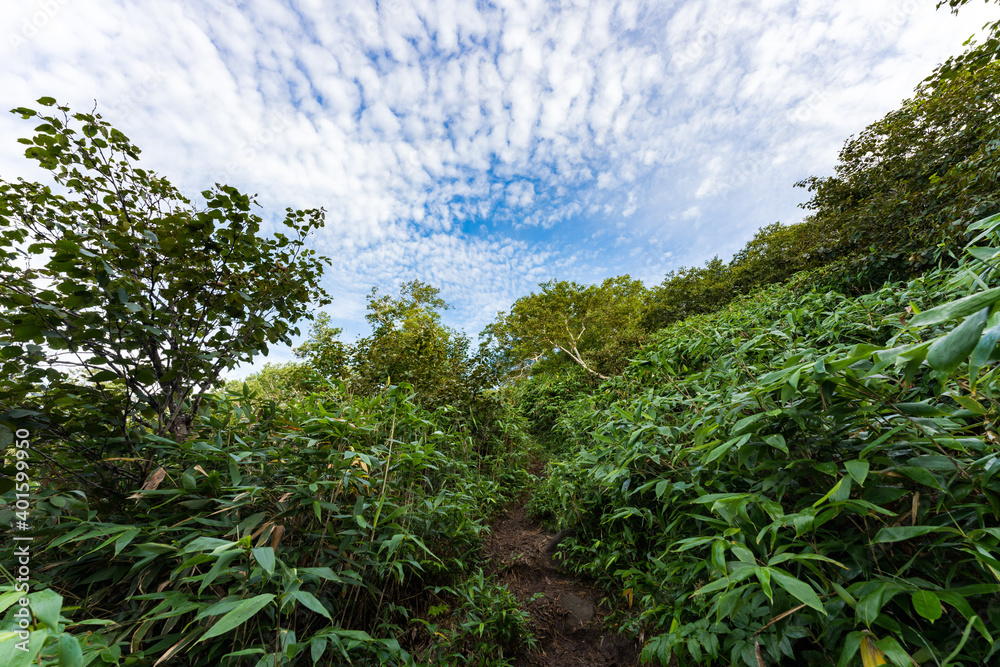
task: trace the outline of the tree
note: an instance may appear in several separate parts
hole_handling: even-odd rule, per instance
[[[609,355],[603,355],[603,364],[598,362],[601,350],[616,348],[624,341],[630,342],[626,347],[634,349],[644,308],[643,301],[646,291],[642,283],[626,275],[605,280],[601,285],[584,286],[573,282],[551,280],[539,285],[540,291],[518,299],[508,313],[499,313],[497,319],[484,333],[510,348],[513,368],[522,370],[544,359],[550,359],[561,352],[573,362],[599,379],[607,379]]]
[[[294,350],[296,358],[303,359],[313,369],[322,376],[330,378],[339,378],[347,372],[350,349],[337,337],[344,331],[339,327],[333,327],[330,322],[330,316],[324,312],[319,312],[314,318],[311,324],[308,339]]]
[[[651,290],[650,304],[643,320],[643,326],[650,332],[658,330],[673,322],[682,320],[690,316],[715,311],[731,301],[735,294],[730,267],[717,257],[705,263],[704,267],[684,267],[667,273],[661,284]]]
[[[368,297],[368,312],[365,319],[372,325],[372,334],[355,342],[352,357],[352,373],[354,385],[361,391],[370,393],[389,383],[406,382],[412,384],[420,400],[435,402],[440,398],[455,396],[456,388],[468,374],[468,356],[469,338],[442,325],[439,311],[449,309],[448,304],[439,296],[440,290],[417,279],[401,285],[398,294],[380,294],[377,288],[373,288]]]
[[[813,228],[814,251],[845,262],[846,272],[854,280],[879,284],[891,275],[902,276],[926,270],[942,256],[939,247],[952,248],[961,244],[966,224],[1000,210],[996,184],[1000,178],[1000,133],[996,121],[1000,111],[1000,61],[996,60],[996,24],[989,41],[944,64],[917,88],[914,97],[845,143],[833,176],[808,178],[796,185],[810,190],[812,197],[803,207],[814,212],[804,223]]]
[[[12,112],[39,121],[32,138],[18,140],[28,146],[24,154],[50,173],[54,186],[22,180],[0,182],[0,354],[5,385],[0,400],[0,437],[8,441],[15,427],[29,427],[36,442],[60,441],[91,462],[104,459],[108,450],[132,452],[144,433],[184,439],[206,391],[220,384],[221,373],[280,342],[288,344],[296,322],[307,316],[309,303],[329,304],[329,297],[318,285],[324,259],[305,247],[304,238],[324,223],[323,210],[287,211],[283,232],[268,238],[258,236],[262,220],[250,211],[255,200],[224,184],[202,192],[206,206],[197,209],[164,178],[137,166],[140,150],[96,113],[74,113],[51,98],[40,98],[41,111],[20,107]],[[102,464],[87,471],[124,474],[124,468]]]

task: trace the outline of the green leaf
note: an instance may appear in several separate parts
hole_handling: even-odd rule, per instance
[[[850,489],[849,477],[841,477],[835,485],[823,496],[820,499],[813,503],[812,507],[817,507],[831,497],[836,501],[846,499],[841,497],[843,494],[844,487],[849,497]]]
[[[958,534],[957,530],[951,527],[922,525],[918,526],[905,526],[885,527],[880,530],[873,540],[873,543],[888,543],[901,541],[911,539],[932,533],[943,533]]]
[[[880,582],[877,586],[859,599],[855,611],[856,618],[868,626],[870,626],[878,616],[885,603],[886,583]]]
[[[942,616],[943,612],[942,606],[939,598],[933,591],[925,590],[921,590],[913,593],[911,599],[914,609],[918,614],[932,623]]]
[[[233,458],[229,458],[228,465],[231,482],[233,486],[239,486],[242,481],[242,475],[240,474],[238,464]]]
[[[752,425],[766,417],[766,413],[758,413],[742,419],[741,419],[733,426],[732,435],[736,436],[741,435],[746,431],[749,430]]]
[[[1000,340],[1000,323],[986,330],[972,352],[970,359],[970,369],[973,374],[981,367],[987,363],[991,357],[994,350]]]
[[[843,642],[843,646],[840,653],[836,667],[846,667],[851,663],[851,659],[856,655],[863,639],[867,635],[860,631],[855,631],[848,634]]]
[[[877,641],[876,644],[891,661],[899,667],[910,667],[913,663],[905,650],[903,649],[895,638],[891,636],[885,636]]]
[[[859,485],[863,485],[870,469],[870,465],[868,461],[860,460],[852,460],[848,461],[845,461],[844,465],[850,475]]]
[[[310,655],[314,665],[316,664],[325,652],[329,643],[326,638],[321,636],[313,638],[310,643]]]
[[[788,448],[784,437],[778,433],[774,435],[768,436],[764,439],[766,443],[787,454],[788,454]]]
[[[968,358],[979,342],[989,313],[989,307],[984,307],[967,318],[950,332],[944,336],[934,341],[929,350],[926,359],[930,366],[936,370],[947,372],[952,371]]]
[[[90,381],[96,383],[112,381],[118,379],[119,375],[113,371],[107,370],[102,370],[89,377]]]
[[[223,616],[199,639],[197,643],[228,632],[242,624],[274,600],[274,594],[262,594],[243,601],[232,610]]]
[[[771,574],[768,568],[764,567],[756,567],[754,569],[763,591],[769,600],[773,603],[773,593],[771,583]]]
[[[913,480],[919,483],[936,489],[941,490],[941,485],[938,479],[926,467],[906,466],[900,466],[895,469]]]
[[[114,555],[116,556],[140,534],[141,530],[138,528],[131,528],[122,533],[115,541],[115,546]]]
[[[0,594],[0,615],[2,613],[20,599],[24,595],[20,592],[15,590]]]
[[[818,596],[810,585],[777,568],[768,567],[767,569],[776,583],[790,594],[801,602],[825,615],[828,615]]]
[[[292,593],[291,595],[309,609],[319,614],[332,621],[332,617],[330,616],[329,612],[315,596],[308,592],[299,590]]]
[[[27,597],[32,611],[37,619],[53,631],[57,631],[59,623],[60,613],[63,597],[50,589],[46,589],[31,594]]]
[[[83,655],[81,647],[76,637],[67,633],[62,633],[59,638],[59,667],[82,667],[83,663]]]
[[[968,316],[992,305],[1000,299],[1000,288],[993,288],[922,312],[912,318],[908,324],[915,327],[924,327]]]
[[[43,106],[53,106],[56,102],[55,98],[44,96],[42,97],[37,99],[37,103]]]
[[[265,547],[260,547],[252,549],[254,557],[258,563],[269,575],[273,574],[275,566],[275,554],[273,548],[269,546]]]

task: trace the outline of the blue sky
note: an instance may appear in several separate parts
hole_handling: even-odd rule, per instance
[[[474,335],[502,309],[549,277],[589,282],[627,273],[653,286],[671,269],[702,263],[716,255],[729,259],[763,224],[799,221],[805,192],[792,186],[803,177],[830,173],[843,140],[897,106],[938,62],[962,49],[962,42],[999,14],[994,4],[972,3],[957,17],[934,9],[935,0],[742,1],[698,0],[659,1],[425,0],[7,0],[0,9],[0,105],[11,109],[48,94],[81,110],[94,106],[143,149],[143,166],[159,171],[192,196],[218,180],[257,194],[269,221],[286,208],[326,207],[327,225],[311,244],[334,260],[324,284],[336,300],[327,309],[349,339],[364,332],[364,296],[374,284],[386,289],[415,278],[437,285],[453,307],[445,321]],[[35,178],[15,139],[31,129],[13,116],[0,118],[0,175]],[[267,360],[286,361],[290,350],[278,348]]]

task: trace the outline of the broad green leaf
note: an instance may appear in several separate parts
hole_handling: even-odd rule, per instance
[[[923,485],[940,490],[942,488],[938,479],[927,469],[923,467],[911,466],[898,466],[896,471]]]
[[[274,594],[262,594],[245,600],[223,616],[199,639],[197,643],[228,632],[241,625],[274,600]]]
[[[937,526],[920,525],[916,526],[906,526],[884,527],[880,530],[873,540],[873,543],[885,543],[896,542],[911,539],[932,533],[943,533],[958,534],[957,530],[953,528],[944,526]]]
[[[215,562],[203,578],[198,590],[199,594],[203,592],[206,587],[210,586],[221,574],[229,572],[229,564],[238,557],[242,555],[240,551],[228,551],[221,554],[217,557]]]
[[[849,460],[844,463],[846,469],[851,476],[859,485],[863,485],[870,468],[869,462],[864,460]]]
[[[711,561],[714,568],[718,574],[725,575],[727,571],[725,556],[726,543],[722,540],[715,540],[712,545],[711,550]]]
[[[986,330],[972,352],[970,359],[970,370],[973,375],[977,370],[988,362],[1000,339],[1000,323]]]
[[[850,483],[848,477],[841,477],[835,485],[823,496],[815,502],[813,503],[812,507],[817,507],[828,499],[833,498],[835,501],[839,499],[843,489],[846,488],[848,496],[850,491]]]
[[[863,632],[857,631],[849,633],[843,641],[841,650],[836,667],[846,667],[851,664],[852,659],[857,653],[862,641],[866,636]]]
[[[894,637],[890,636],[884,636],[876,642],[877,647],[898,667],[911,667],[912,663],[910,657]]]
[[[79,642],[75,636],[67,633],[62,633],[59,638],[59,667],[81,667],[83,664],[83,653]]]
[[[989,307],[984,307],[968,317],[950,332],[933,343],[928,352],[926,359],[930,366],[936,370],[948,372],[952,371],[967,359],[979,342],[989,313]]]
[[[776,583],[794,597],[808,606],[826,615],[828,615],[818,596],[810,585],[777,568],[768,567],[767,569]]]
[[[733,427],[732,431],[732,435],[737,436],[741,435],[757,422],[765,418],[766,414],[762,413],[758,413],[739,420]]]
[[[754,570],[763,590],[769,601],[773,602],[773,593],[771,585],[771,574],[768,568],[764,567],[756,567]]]
[[[46,589],[33,593],[29,594],[28,599],[31,610],[37,619],[44,624],[50,629],[54,631],[58,631],[60,613],[63,597],[50,589]]]
[[[1000,288],[994,288],[960,299],[956,300],[922,312],[912,318],[908,324],[917,327],[924,327],[968,316],[992,305],[1000,299]]]
[[[766,443],[787,454],[788,454],[788,449],[784,436],[778,434],[765,437]]]
[[[321,636],[319,637],[314,637],[310,643],[310,654],[313,664],[315,665],[326,651],[328,643],[327,639]]]
[[[115,557],[136,538],[142,531],[138,528],[132,528],[122,533],[115,541],[115,548],[114,553]]]
[[[857,619],[870,627],[878,616],[885,603],[886,585],[884,582],[880,582],[875,588],[864,595],[860,597],[855,608],[855,614]]]
[[[939,597],[933,591],[927,590],[921,590],[913,593],[911,599],[914,609],[918,614],[932,623],[942,616],[943,611]]]
[[[292,596],[306,607],[332,621],[329,611],[322,605],[321,601],[312,594],[308,592],[299,590],[291,593]]]
[[[0,594],[0,614],[1,614],[23,597],[23,593],[15,590]]]
[[[7,667],[30,667],[34,663],[50,633],[47,629],[31,631],[26,652],[22,650],[17,645],[23,641],[17,632],[0,632],[0,665]]]
[[[252,548],[252,552],[255,559],[258,563],[269,575],[273,574],[275,566],[275,554],[273,548],[269,546],[265,547]]]

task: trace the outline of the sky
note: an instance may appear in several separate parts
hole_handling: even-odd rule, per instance
[[[0,11],[0,107],[30,106],[40,96],[51,96],[81,112],[94,108],[142,149],[142,167],[158,171],[191,197],[219,181],[256,195],[269,230],[288,208],[326,208],[326,225],[308,244],[333,260],[322,282],[335,301],[325,309],[348,341],[366,333],[365,296],[373,286],[390,293],[404,281],[418,279],[436,286],[451,307],[443,321],[474,336],[502,310],[549,278],[591,283],[624,273],[657,285],[668,271],[720,257],[728,261],[764,224],[799,222],[808,193],[793,184],[809,176],[831,174],[842,142],[899,105],[933,69],[1000,13],[996,4],[971,3],[957,16],[935,8],[936,0],[590,0],[3,0]],[[0,177],[41,179],[15,139],[31,133],[31,123],[0,113]],[[292,358],[290,348],[281,347],[233,376]]]

